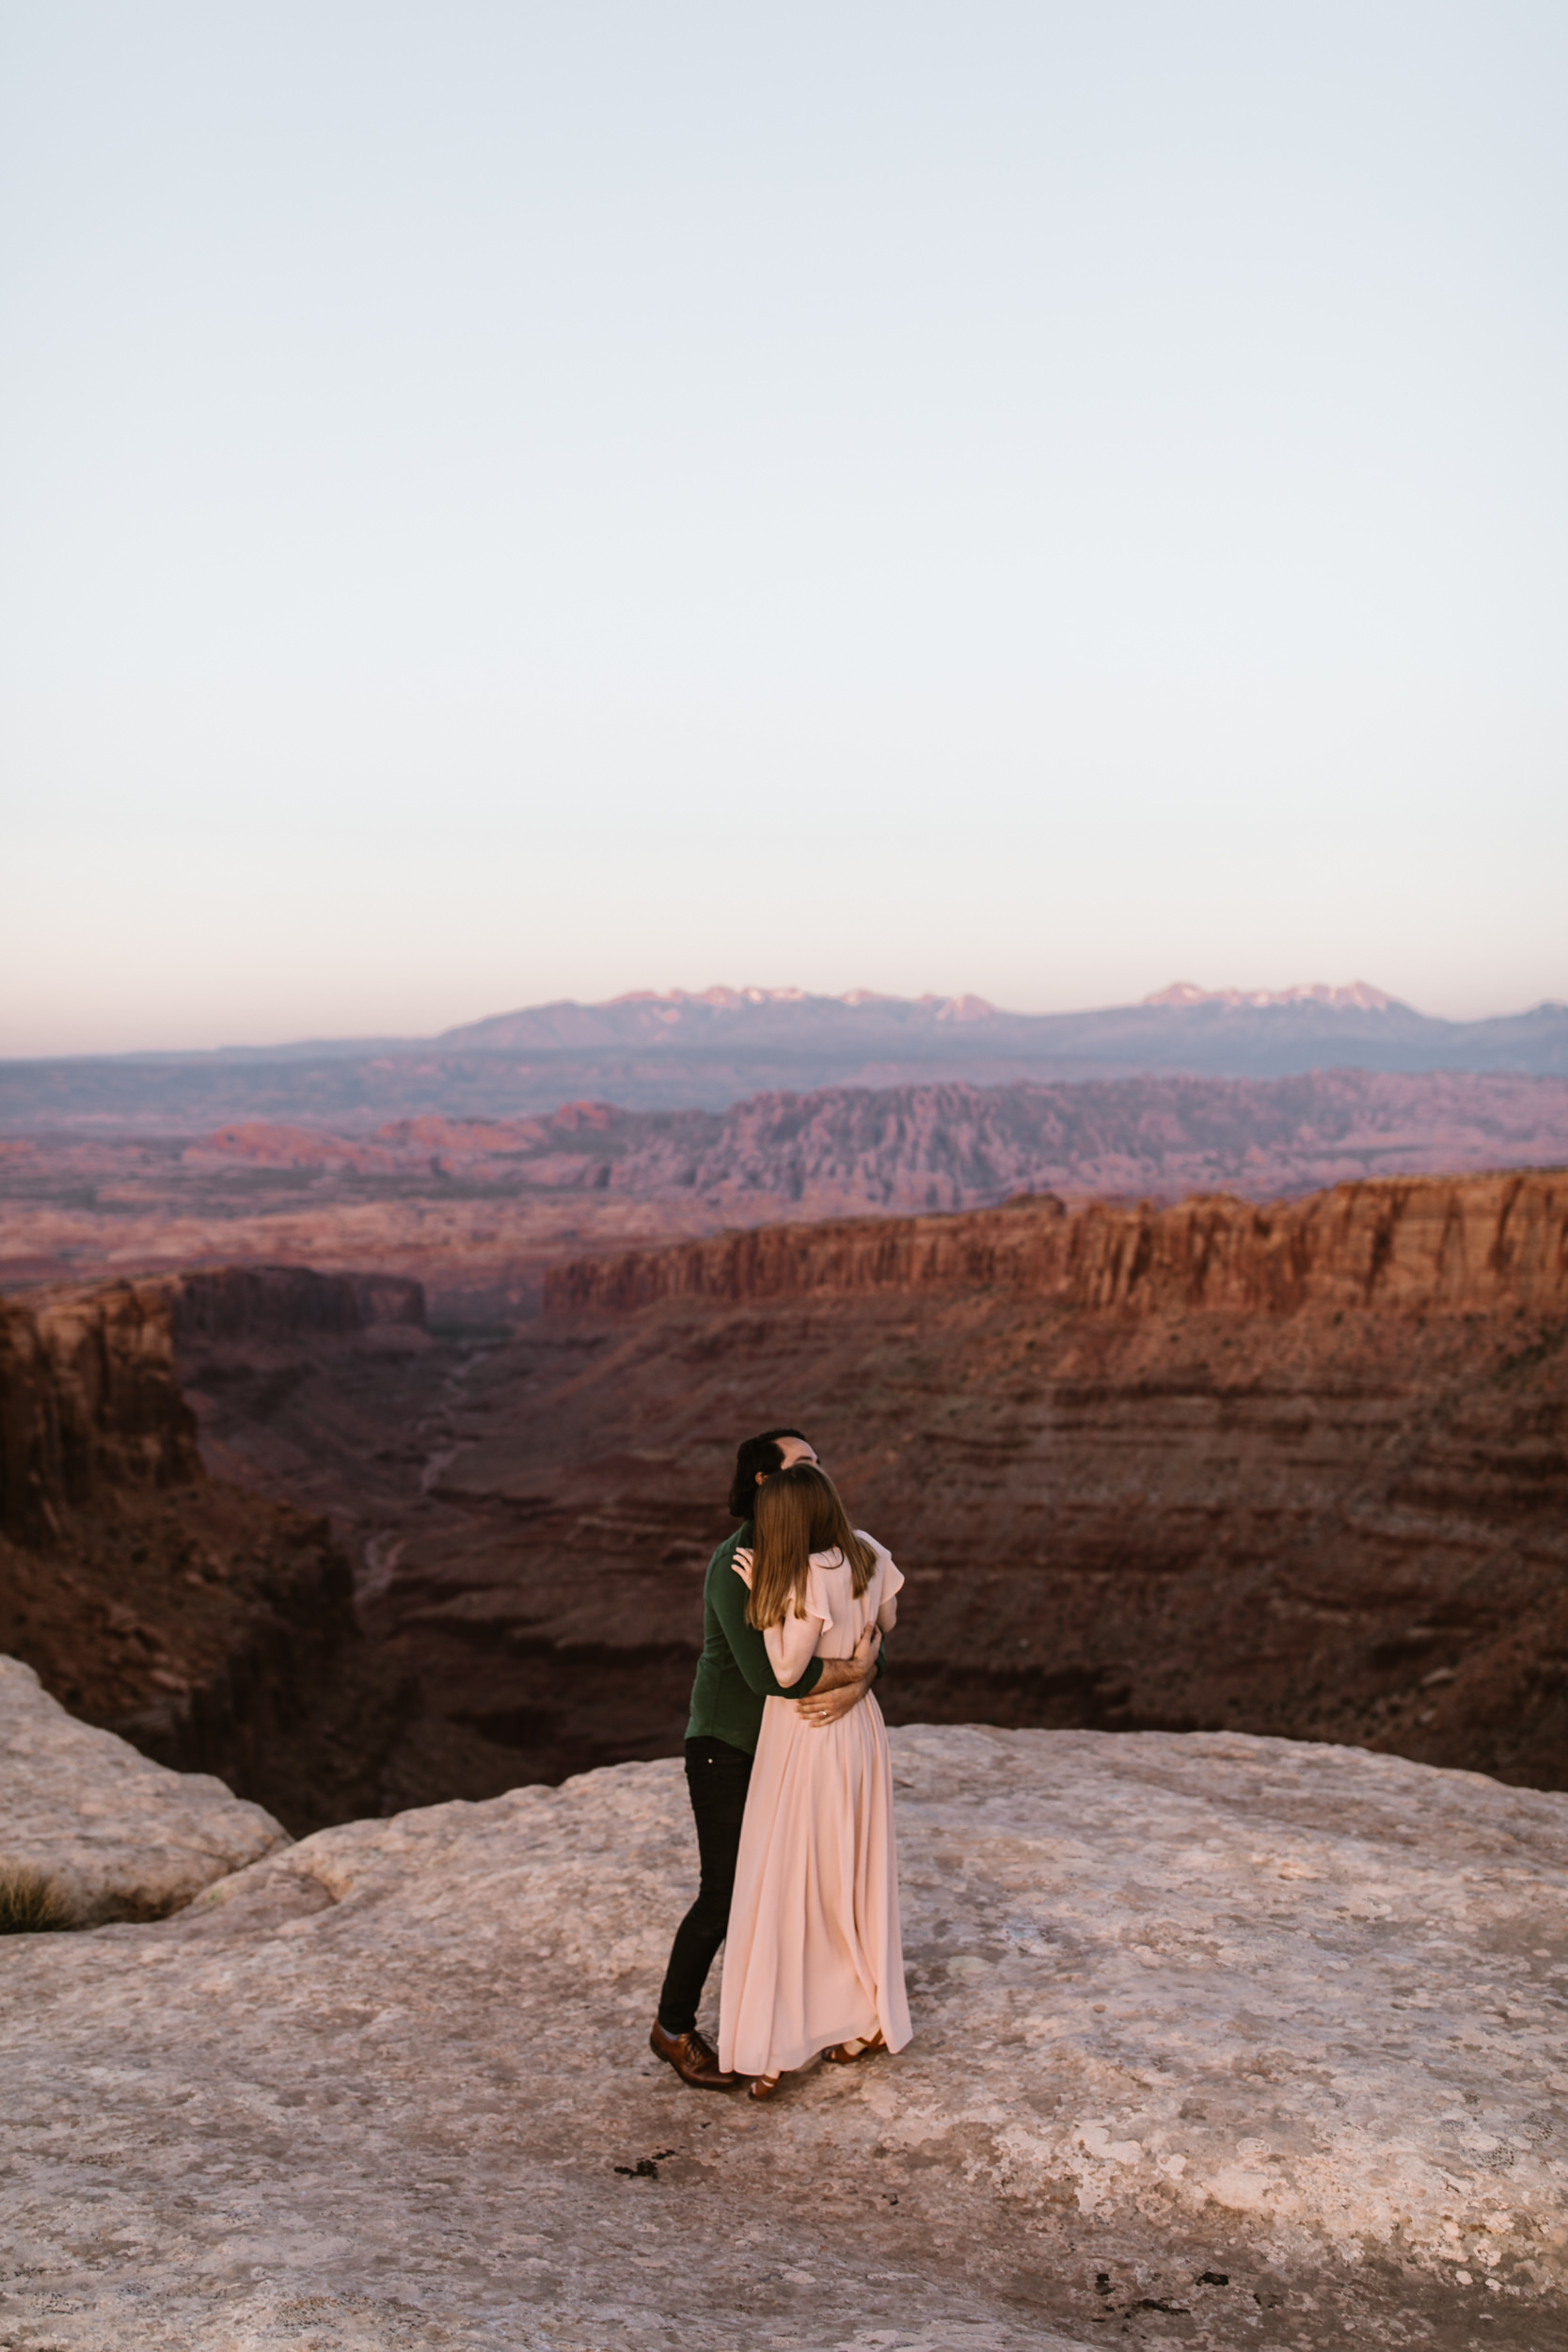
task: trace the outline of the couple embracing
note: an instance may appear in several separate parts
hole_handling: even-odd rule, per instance
[[[872,1692],[882,1635],[893,1628],[902,1576],[883,1546],[850,1526],[835,1488],[801,1432],[780,1428],[740,1445],[729,1507],[743,1523],[711,1559],[705,1585],[705,1636],[686,1740],[686,1769],[700,1848],[700,1891],[675,1935],[650,2044],[689,2085],[728,2090],[750,2076],[752,2098],[771,2096],[783,2076],[820,2054],[839,2064],[905,2045],[911,2034],[901,1955],[889,1749],[881,1712]],[[718,2053],[696,2028],[697,2004],[720,1943],[725,1944]]]

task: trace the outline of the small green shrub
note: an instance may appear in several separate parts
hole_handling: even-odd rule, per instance
[[[66,1930],[71,1925],[69,1906],[59,1888],[45,1873],[32,1868],[0,1867],[0,1933],[37,1933]]]

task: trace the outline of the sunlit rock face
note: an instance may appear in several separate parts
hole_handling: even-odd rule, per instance
[[[659,1971],[695,1866],[679,1765],[660,1761],[325,1831],[216,1883],[172,1921],[0,1946],[12,2272],[0,2305],[9,2341],[78,2346],[496,2345],[582,2352],[604,2346],[1055,2347],[1117,2339],[1201,2344],[1551,2344],[1568,2325],[1568,1800],[1344,1749],[1246,1738],[913,1727],[893,1732],[913,2041],[898,2058],[800,2072],[768,2106],[685,2089],[645,2048]]]
[[[0,1656],[0,1872],[35,1872],[55,1885],[71,1925],[162,1917],[189,1902],[202,1888],[288,1843],[282,1827],[259,1805],[238,1799],[215,1777],[167,1771],[112,1734],[75,1721],[44,1692],[29,1666]]]
[[[847,1220],[818,1226],[777,1225],[663,1249],[577,1261],[551,1273],[546,1306],[622,1310],[676,1297],[753,1302],[895,1291],[949,1293],[998,1286],[1054,1308],[1101,1311],[1334,1315],[1367,1310],[1410,1313],[1562,1312],[1568,1306],[1568,1172],[1346,1184],[1302,1200],[1258,1207],[1227,1196],[1196,1196],[1169,1208],[1021,1199],[997,1211],[950,1217]]]

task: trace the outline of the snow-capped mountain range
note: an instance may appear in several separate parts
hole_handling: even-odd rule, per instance
[[[194,1054],[144,1055],[0,1064],[0,1131],[105,1121],[198,1131],[238,1117],[289,1118],[350,1133],[404,1116],[512,1117],[551,1111],[565,1101],[596,1100],[629,1109],[721,1109],[764,1091],[962,1081],[978,1087],[1160,1075],[1272,1079],[1318,1071],[1568,1075],[1568,1006],[1549,1002],[1519,1014],[1463,1023],[1431,1017],[1363,981],[1267,992],[1173,984],[1138,1004],[1073,1013],[1017,1014],[973,995],[904,998],[861,990],[830,996],[784,986],[634,993],[594,1005],[564,1000],[492,1016],[423,1040],[350,1040]]]

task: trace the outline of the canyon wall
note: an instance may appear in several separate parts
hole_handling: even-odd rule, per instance
[[[1279,1313],[1390,1308],[1408,1312],[1568,1311],[1568,1172],[1552,1171],[1476,1178],[1388,1180],[1342,1186],[1300,1201],[1259,1207],[1228,1198],[1194,1198],[1167,1210],[1022,1198],[999,1210],[942,1217],[843,1220],[817,1226],[775,1226],[669,1248],[585,1259],[552,1270],[546,1281],[546,1309],[620,1311],[679,1298],[735,1303],[868,1293],[1005,1290],[1075,1311]]]
[[[737,1438],[774,1423],[809,1429],[863,1523],[894,1546],[911,1586],[881,1695],[895,1720],[1183,1730],[1224,1726],[1357,1743],[1552,1788],[1568,1787],[1568,1294],[1564,1294],[1564,1177],[1553,1174],[1361,1184],[1273,1210],[1211,1197],[1164,1211],[1039,1200],[964,1216],[790,1226],[579,1262],[556,1276],[544,1319],[465,1347],[390,1325],[340,1339],[190,1341],[180,1358],[210,1454],[248,1484],[331,1516],[361,1558],[361,1615],[383,1658],[422,1695],[383,1779],[380,1804],[429,1803],[678,1750],[702,1626],[701,1577],[730,1523],[722,1505]]]
[[[373,1290],[285,1267],[205,1272],[170,1285],[166,1317],[212,1476],[179,1485],[183,1407],[93,1422],[98,1501],[71,1502],[62,1481],[3,1557],[1,1639],[69,1705],[165,1758],[214,1768],[291,1824],[504,1788],[679,1748],[702,1624],[701,1589],[739,1437],[782,1422],[809,1429],[859,1519],[892,1545],[911,1581],[881,1697],[893,1720],[1170,1730],[1231,1728],[1370,1746],[1545,1788],[1568,1788],[1568,1319],[1561,1172],[1459,1180],[1380,1181],[1268,1209],[1211,1196],[1164,1211],[1038,1200],[960,1216],[788,1226],[577,1262],[553,1279],[550,1313],[516,1331],[442,1339],[420,1327],[416,1285]],[[9,1362],[44,1360],[40,1326],[77,1331],[67,1355],[101,1365],[93,1396],[132,1395],[131,1362],[167,1384],[166,1341],[121,1356],[108,1335],[150,1292],[119,1286],[80,1326],[82,1293],[45,1299],[11,1328]],[[12,1462],[41,1458],[67,1408],[13,1379],[5,1406]],[[310,1719],[309,1787],[261,1779]],[[356,1565],[365,1645],[354,1639],[342,1546]]]
[[[175,1343],[185,1348],[204,1343],[254,1343],[302,1337],[356,1338],[374,1327],[423,1329],[425,1319],[425,1291],[418,1280],[379,1274],[325,1275],[298,1265],[229,1266],[166,1277],[158,1287],[168,1303]]]
[[[577,1263],[554,1277],[546,1324],[478,1371],[437,1493],[490,1524],[488,1555],[473,1524],[411,1540],[381,1606],[472,1708],[541,1728],[571,1712],[548,1659],[572,1644],[626,1659],[618,1724],[674,1743],[698,1629],[703,1547],[721,1536],[727,1452],[749,1429],[791,1423],[811,1433],[862,1523],[891,1544],[911,1580],[882,1697],[900,1720],[1174,1729],[1229,1727],[1363,1744],[1549,1788],[1568,1788],[1568,1289],[1564,1280],[1565,1177],[1544,1174],[1358,1185],[1275,1210],[1208,1199],[1164,1212],[1037,1202],[961,1216],[784,1228]]]
[[[155,1285],[121,1283],[95,1292],[48,1296],[28,1307],[0,1299],[0,1534],[24,1544],[58,1534],[64,1509],[91,1502],[118,1487],[159,1488],[189,1482],[199,1473],[194,1416],[183,1400],[174,1369],[172,1323],[166,1300]]]
[[[244,1297],[278,1324],[286,1297],[345,1324],[365,1311],[368,1294],[345,1284],[335,1298],[320,1277],[292,1274],[270,1300],[256,1275],[229,1285],[202,1278],[187,1287],[120,1283],[0,1303],[0,1647],[33,1667],[51,1694],[87,1721],[116,1729],[159,1762],[214,1773],[299,1829],[350,1817],[374,1803],[376,1759],[400,1720],[397,1686],[369,1656],[354,1617],[351,1571],[326,1520],[204,1475],[194,1416],[176,1374],[175,1341],[181,1313],[235,1323]],[[389,1303],[399,1312],[419,1303],[400,1293]]]

